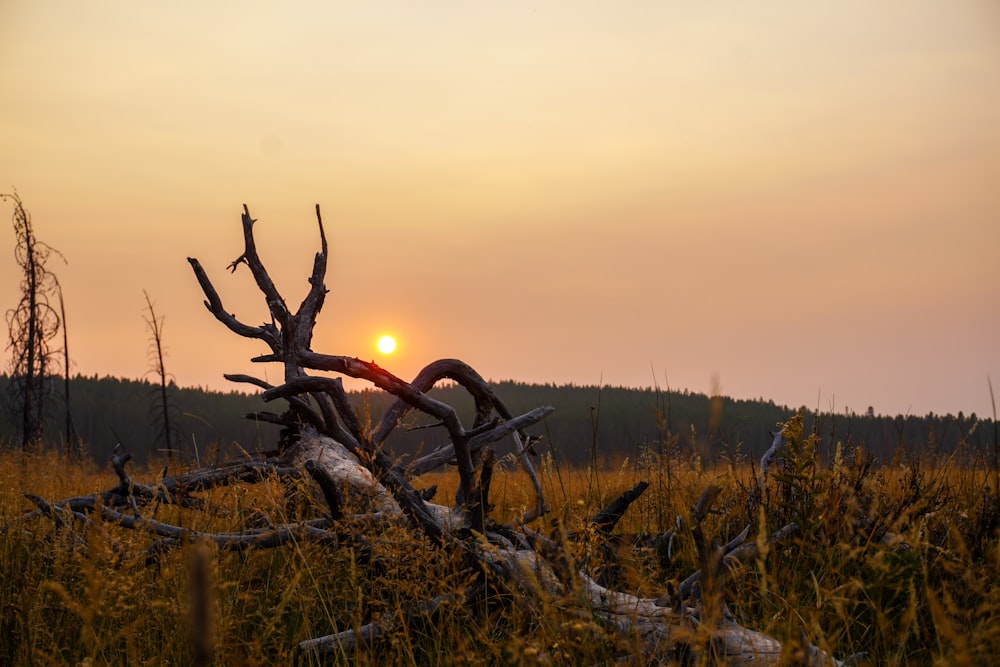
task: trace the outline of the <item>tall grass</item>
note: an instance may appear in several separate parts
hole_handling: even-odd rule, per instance
[[[773,469],[762,493],[756,490],[756,470],[735,459],[711,470],[666,448],[651,448],[638,459],[602,471],[562,469],[547,455],[539,468],[552,513],[543,524],[557,538],[581,529],[601,506],[640,480],[651,482],[648,491],[628,510],[611,544],[567,544],[577,563],[604,574],[619,589],[653,598],[699,567],[691,537],[666,519],[686,513],[708,482],[724,489],[704,527],[724,543],[750,524],[761,551],[731,574],[726,590],[728,606],[742,624],[788,642],[791,652],[803,636],[839,657],[866,651],[875,665],[985,664],[1000,653],[1000,551],[997,547],[1000,505],[991,467],[908,459],[883,467],[859,449],[839,449],[830,465],[821,465],[812,440],[794,419],[786,428],[788,445],[784,462]],[[463,564],[403,527],[389,523],[363,528],[364,540],[335,546],[299,542],[271,551],[221,552],[211,545],[190,544],[153,554],[153,536],[100,523],[59,527],[46,517],[15,521],[33,507],[20,493],[25,490],[51,501],[110,488],[118,482],[112,471],[70,462],[56,454],[0,454],[0,526],[9,526],[0,536],[0,664],[192,664],[247,665],[311,663],[294,655],[298,641],[361,626],[379,618],[408,615],[419,602],[466,588],[472,576]],[[338,664],[601,664],[629,651],[629,641],[584,614],[566,614],[573,601],[540,599],[530,603],[499,588],[474,606],[445,602],[432,616],[401,625],[388,639],[346,650],[331,661]],[[288,490],[276,482],[217,489],[206,495],[216,509],[207,513],[168,506],[144,509],[157,519],[204,531],[227,532],[260,520],[276,523],[323,511],[305,492],[290,503]],[[530,481],[518,471],[497,470],[491,497],[497,520],[514,520],[535,502]],[[420,488],[438,484],[438,498],[454,498],[455,474],[432,473],[417,481]],[[771,544],[766,537],[791,521],[800,528],[791,540]],[[153,479],[156,473],[133,472],[136,479]]]

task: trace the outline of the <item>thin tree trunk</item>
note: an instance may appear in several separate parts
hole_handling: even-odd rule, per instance
[[[82,444],[76,432],[71,413],[70,378],[70,360],[68,352],[68,335],[67,322],[61,284],[58,291],[60,308],[60,317],[63,335],[64,380],[65,422],[66,454],[72,456],[82,455]]]
[[[16,261],[23,274],[23,280],[20,285],[21,297],[17,306],[8,312],[7,319],[10,330],[10,347],[13,352],[12,387],[16,399],[11,413],[21,429],[20,448],[23,450],[40,445],[44,428],[47,366],[50,362],[49,340],[56,335],[60,324],[58,313],[51,306],[50,299],[59,286],[55,275],[46,269],[46,261],[54,249],[37,239],[32,228],[30,216],[16,192],[12,194],[0,194],[0,199],[13,201],[15,207],[13,222],[17,242],[15,250]]]
[[[145,290],[143,292],[146,302],[149,315],[146,321],[152,336],[150,353],[153,357],[154,366],[153,371],[157,375],[159,382],[159,395],[162,412],[165,446],[169,462],[173,462],[173,440],[171,429],[167,388],[167,375],[165,369],[162,339],[162,328],[163,318],[157,318],[154,307],[148,294]]]
[[[29,312],[27,346],[27,366],[25,370],[25,384],[23,409],[22,450],[27,450],[37,437],[33,416],[35,408],[35,402],[39,399],[35,395],[35,368],[36,348],[38,335],[37,308],[37,282],[34,240],[31,228],[27,225],[25,233],[25,238],[27,265],[27,285],[29,305]],[[24,208],[19,205],[19,214],[25,216]]]

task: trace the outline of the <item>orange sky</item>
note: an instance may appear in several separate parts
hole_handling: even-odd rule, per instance
[[[991,412],[987,376],[1000,388],[1000,8],[993,0],[799,2],[435,2],[160,3],[5,0],[0,12],[0,191],[16,187],[32,215],[38,236],[64,253],[69,265],[52,264],[65,288],[74,371],[140,377],[148,370],[143,288],[164,317],[169,369],[179,384],[227,388],[222,372],[277,374],[246,361],[262,347],[233,337],[207,313],[185,257],[201,258],[230,309],[252,324],[266,315],[246,271],[230,276],[224,267],[241,252],[239,214],[244,201],[257,219],[261,251],[287,299],[298,304],[318,241],[312,207],[321,204],[331,242],[330,295],[315,337],[316,350],[373,359],[406,379],[436,357],[461,357],[489,378],[539,382],[673,387],[709,392],[715,376],[723,394],[829,409],[897,413]],[[13,308],[18,297],[8,202],[0,240],[0,310]],[[385,331],[396,334],[400,349],[389,358],[378,354],[374,341]]]

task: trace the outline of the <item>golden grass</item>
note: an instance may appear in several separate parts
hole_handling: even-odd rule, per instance
[[[750,523],[763,552],[734,575],[727,588],[728,605],[743,625],[793,643],[803,632],[816,644],[840,657],[867,651],[876,664],[980,664],[1000,652],[1000,551],[997,547],[1000,505],[989,470],[911,463],[907,466],[867,467],[863,453],[847,452],[828,468],[810,458],[808,438],[801,439],[799,456],[772,475],[762,496],[753,496],[753,470],[743,465],[704,470],[696,461],[663,460],[651,454],[613,470],[566,470],[545,459],[539,467],[553,522],[571,532],[622,491],[645,479],[651,487],[628,511],[616,533],[653,537],[670,531],[709,481],[724,489],[705,527],[724,542]],[[305,542],[263,551],[219,552],[214,546],[187,544],[148,561],[152,535],[103,524],[57,528],[45,517],[12,526],[0,535],[0,664],[256,665],[293,663],[298,641],[360,626],[440,594],[461,590],[471,582],[464,565],[402,527],[386,525],[367,533],[367,543],[334,547]],[[566,600],[517,601],[499,589],[490,604],[472,608],[447,604],[433,619],[404,626],[389,639],[334,657],[334,664],[602,664],[629,650],[629,640],[586,618],[566,616]],[[20,493],[25,490],[52,501],[106,489],[118,483],[112,471],[69,462],[55,454],[27,455],[0,454],[0,527],[34,508]],[[630,538],[605,551],[593,544],[569,545],[573,555],[594,567],[617,560],[614,578],[620,589],[654,598],[698,567],[690,536],[678,531],[673,539],[638,548]],[[155,509],[156,519],[203,531],[232,532],[261,514],[278,524],[294,513],[318,511],[307,502],[290,503],[280,483],[217,489],[206,495],[218,509],[207,513],[162,506]],[[510,522],[535,502],[531,484],[519,471],[497,471],[491,495],[495,519]],[[438,502],[454,496],[455,474],[426,474],[416,486],[438,485]],[[770,546],[764,537],[792,519],[801,526],[796,538]],[[156,473],[134,472],[136,479],[151,480]],[[857,516],[869,516],[872,525],[857,525]]]

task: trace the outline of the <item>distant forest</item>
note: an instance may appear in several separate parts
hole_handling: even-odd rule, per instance
[[[761,400],[738,400],[689,392],[613,387],[526,384],[504,381],[493,386],[515,415],[545,404],[557,408],[546,420],[529,431],[542,437],[542,451],[550,451],[559,461],[581,467],[593,462],[615,467],[639,460],[644,452],[665,453],[711,465],[724,460],[758,460],[770,445],[776,425],[801,410],[808,426],[821,437],[820,456],[830,457],[838,445],[859,446],[887,464],[897,457],[957,455],[962,462],[992,461],[998,438],[997,423],[971,415],[880,416],[873,413],[817,413],[804,407],[792,408]],[[186,463],[211,463],[275,447],[280,427],[244,418],[258,411],[282,412],[284,401],[265,404],[258,396],[234,391],[228,393],[173,386],[169,387],[170,415],[177,438],[171,443],[164,443],[162,424],[156,406],[158,387],[145,381],[78,376],[70,381],[72,421],[86,452],[98,462],[105,462],[119,441],[139,462],[163,456],[169,447]],[[416,420],[393,434],[388,443],[396,455],[406,456],[429,451],[447,442],[445,430]],[[46,440],[53,449],[65,443],[65,411],[59,379],[46,425]],[[392,402],[392,397],[378,390],[350,394],[359,414],[376,422]],[[8,377],[0,375],[0,445],[10,447],[16,431],[7,400]],[[472,402],[460,387],[445,385],[431,391],[435,397],[456,407],[463,419],[471,418]]]

